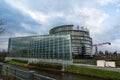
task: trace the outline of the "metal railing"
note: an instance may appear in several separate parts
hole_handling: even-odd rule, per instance
[[[38,74],[34,71],[27,71],[16,68],[8,67],[5,69],[7,69],[6,72],[7,70],[6,74],[7,72],[6,76],[12,76],[17,80],[56,80],[56,79],[46,76]]]
[[[56,80],[56,79],[49,77],[41,75],[34,73],[34,78],[33,79],[37,80],[41,79],[42,80]]]
[[[6,73],[7,76],[12,76],[16,78],[16,79],[23,80],[32,80],[33,72],[29,71],[25,71],[20,69],[8,67],[6,71],[7,71],[7,75]]]
[[[90,59],[75,59],[74,58],[73,63],[83,64],[96,65],[96,60]]]

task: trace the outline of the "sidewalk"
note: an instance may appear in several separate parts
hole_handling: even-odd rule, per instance
[[[87,67],[88,68],[99,69],[111,71],[120,72],[120,68],[115,68],[103,67],[98,67],[95,65],[83,64],[72,64],[75,66]]]

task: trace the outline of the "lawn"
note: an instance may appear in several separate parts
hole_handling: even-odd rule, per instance
[[[69,66],[66,70],[67,72],[71,72],[75,73],[80,74],[91,76],[94,76],[108,79],[120,80],[120,72],[109,71],[97,69],[88,68],[75,66]]]
[[[12,60],[7,63],[20,66],[27,66],[27,63],[20,62]]]

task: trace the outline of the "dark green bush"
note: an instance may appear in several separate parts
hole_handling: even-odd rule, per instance
[[[42,67],[47,68],[57,69],[61,70],[62,68],[62,64],[57,63],[53,63],[43,62],[37,62],[39,63],[34,64],[36,63],[29,64],[32,66]]]
[[[22,63],[28,63],[28,61],[27,60],[23,60],[13,59],[11,60],[16,61]]]
[[[73,63],[85,64],[96,65],[96,60],[90,59],[73,59]]]
[[[116,62],[116,66],[119,67],[120,67],[120,61],[114,61]]]
[[[0,58],[0,62],[4,62],[4,58]]]

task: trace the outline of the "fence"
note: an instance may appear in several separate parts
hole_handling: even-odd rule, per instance
[[[97,64],[97,59],[73,59],[73,63],[82,64],[97,65],[96,62]],[[116,67],[120,67],[120,60],[105,60],[107,61],[115,61],[116,65]],[[100,60],[104,60],[105,59],[102,59]],[[99,60],[99,59],[98,58],[98,60]]]
[[[56,79],[49,77],[45,76],[35,73],[35,71],[27,71],[15,68],[9,67],[5,69],[8,69],[6,70],[6,74],[4,75],[9,76],[15,77],[14,78],[14,80],[56,80]]]
[[[36,80],[41,80],[39,79],[44,80],[56,80],[56,79],[49,77],[41,75],[34,73],[34,77],[33,80],[35,79]]]
[[[73,63],[85,64],[96,65],[96,60],[92,59],[75,59],[74,58]]]

